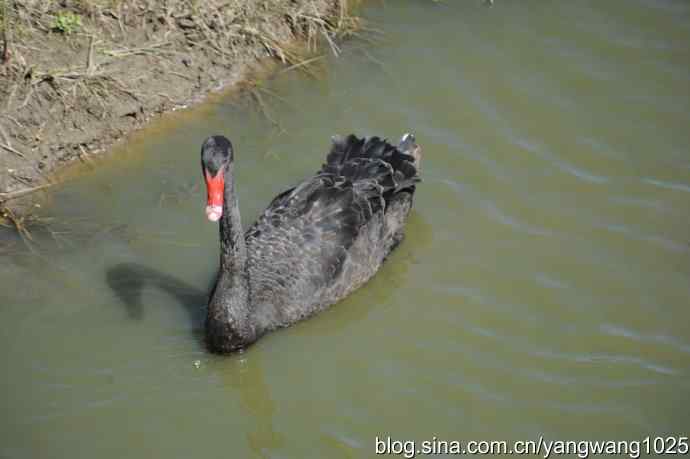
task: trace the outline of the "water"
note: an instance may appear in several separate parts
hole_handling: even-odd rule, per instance
[[[478,2],[401,1],[369,4],[363,13],[386,34],[379,44],[348,43],[320,82],[286,72],[269,85],[284,101],[265,95],[277,126],[233,97],[215,99],[204,107],[171,116],[139,134],[91,172],[60,187],[42,213],[55,219],[49,231],[34,234],[36,255],[5,234],[0,283],[0,365],[0,457],[269,457],[274,458],[373,457],[375,435],[420,440],[436,437],[447,440],[634,439],[656,434],[688,434],[690,389],[690,138],[690,5],[683,1],[542,2],[497,0],[492,8]],[[241,356],[209,356],[202,344],[204,299],[217,265],[217,228],[205,220],[198,151],[204,136],[225,132],[236,144],[240,204],[245,223],[255,217],[276,193],[319,168],[333,133],[398,135],[412,129],[424,149],[423,177],[404,243],[371,283],[320,316],[266,337]]]

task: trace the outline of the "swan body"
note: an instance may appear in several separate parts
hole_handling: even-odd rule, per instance
[[[208,195],[207,215],[210,220],[219,222],[221,256],[219,274],[209,302],[206,323],[206,341],[212,352],[227,353],[244,348],[269,331],[290,325],[312,315],[341,300],[372,277],[389,254],[402,240],[405,221],[412,205],[415,186],[419,179],[420,149],[412,135],[406,134],[396,147],[379,138],[335,137],[325,163],[315,175],[277,195],[256,222],[243,233],[234,188],[234,153],[230,141],[221,135],[208,138],[202,146],[202,167],[206,180]]]

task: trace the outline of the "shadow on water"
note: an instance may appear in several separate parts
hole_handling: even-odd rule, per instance
[[[123,302],[129,317],[134,320],[143,320],[145,306],[142,302],[142,292],[147,288],[157,288],[167,293],[176,299],[185,309],[198,339],[203,341],[203,333],[201,332],[205,316],[205,308],[208,301],[208,295],[216,279],[213,279],[207,291],[203,291],[168,274],[147,266],[136,263],[121,263],[108,268],[106,272],[106,280],[108,285]]]
[[[255,457],[265,457],[268,452],[279,448],[285,444],[284,437],[273,429],[273,418],[276,411],[260,360],[255,353],[243,353],[227,358],[221,358],[216,368],[224,382],[224,386],[238,393],[248,419],[255,419],[257,424],[247,435],[247,441]],[[216,279],[211,280],[208,290],[204,291],[188,284],[168,274],[147,266],[135,263],[121,263],[107,269],[106,280],[108,285],[123,303],[130,318],[134,320],[142,320],[145,313],[145,305],[142,301],[142,294],[145,289],[152,288],[160,289],[176,299],[186,309],[193,328],[195,337],[203,344],[203,326],[208,295]]]

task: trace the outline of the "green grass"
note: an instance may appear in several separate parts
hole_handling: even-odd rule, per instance
[[[81,28],[82,23],[81,16],[68,11],[69,12],[59,12],[56,16],[52,24],[52,29],[56,31],[64,34],[69,35],[77,31]]]

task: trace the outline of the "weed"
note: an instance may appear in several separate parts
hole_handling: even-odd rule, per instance
[[[77,31],[82,25],[81,20],[81,16],[77,14],[70,12],[60,12],[56,16],[52,25],[53,30],[64,34],[69,35]]]

